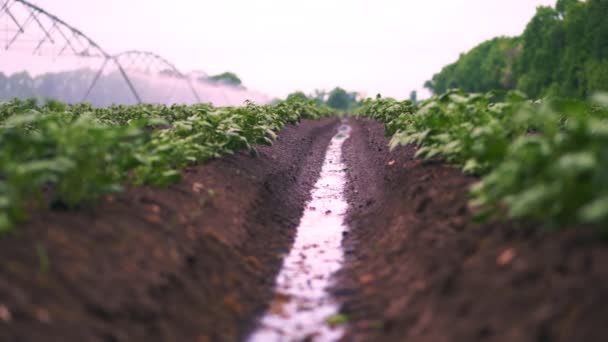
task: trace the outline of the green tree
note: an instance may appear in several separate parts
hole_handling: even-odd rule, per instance
[[[520,77],[518,81],[518,88],[522,90],[532,97],[540,97],[546,88],[553,84],[560,65],[560,55],[564,46],[564,33],[559,14],[554,8],[542,6],[538,8],[536,14],[527,26],[522,37],[524,47],[517,64],[517,73]]]
[[[412,103],[416,103],[417,101],[417,91],[414,90],[410,92],[409,99]]]
[[[315,100],[317,104],[325,104],[326,102],[327,93],[325,90],[315,89],[313,94],[310,97],[314,99]]]
[[[349,110],[355,105],[356,101],[356,93],[350,93],[339,87],[337,87],[330,92],[327,102],[327,105],[335,109],[344,110]]]
[[[442,93],[452,88],[458,88],[471,92],[484,92],[496,89],[510,90],[516,88],[535,98],[553,95],[559,96],[585,98],[597,91],[608,91],[608,19],[608,0],[558,0],[555,7],[541,6],[527,25],[524,32],[520,37],[510,38],[496,38],[481,44],[470,51],[461,55],[458,61],[445,67],[424,85],[435,93]]]
[[[430,89],[435,93],[442,93],[453,88],[460,88],[466,91],[473,92],[482,92],[491,89],[503,89],[508,90],[513,89],[515,85],[513,79],[513,65],[521,44],[519,38],[500,37],[485,42],[479,45],[468,52],[460,55],[458,61],[445,67],[429,81],[425,82],[425,87]]]
[[[233,85],[236,86],[242,85],[242,81],[241,80],[235,73],[229,72],[225,72],[220,74],[209,77],[210,80],[215,82]]]
[[[563,17],[565,17],[568,11],[578,4],[578,0],[557,0],[557,2],[555,8],[558,13]]]
[[[307,100],[309,99],[307,95],[301,91],[297,91],[292,93],[291,93],[287,96],[287,100],[296,99]]]

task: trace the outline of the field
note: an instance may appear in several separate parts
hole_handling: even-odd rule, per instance
[[[244,340],[255,330],[259,318],[277,299],[275,279],[298,231],[298,224],[309,203],[329,145],[340,124],[351,127],[341,152],[347,179],[344,194],[348,207],[344,220],[348,228],[343,237],[344,262],[328,292],[339,304],[340,314],[326,319],[328,325],[345,327],[343,340],[422,341],[601,341],[607,331],[604,323],[608,310],[608,273],[602,263],[608,256],[605,239],[608,210],[606,99],[601,93],[589,101],[554,100],[532,101],[517,93],[467,94],[454,90],[420,103],[379,98],[367,100],[354,114],[340,120],[332,110],[296,98],[273,105],[217,108],[207,105],[165,107],[148,105],[94,109],[88,106],[15,100],[0,105],[0,341],[62,340],[103,341],[221,341]]]
[[[160,3],[4,0],[0,6],[0,331],[0,342],[77,341],[121,342],[156,341],[331,342],[335,341],[494,342],[604,342],[608,337],[608,211],[608,0],[434,1],[275,2],[260,1]]]

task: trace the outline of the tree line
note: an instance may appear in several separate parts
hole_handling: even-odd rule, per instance
[[[349,92],[340,87],[337,87],[328,92],[324,90],[317,90],[312,94],[307,95],[301,91],[297,91],[292,93],[287,96],[287,99],[294,98],[299,98],[305,100],[313,100],[318,104],[324,104],[334,109],[345,111],[349,111],[355,109],[359,104],[357,97],[358,97],[357,92]]]
[[[597,91],[608,91],[608,0],[558,0],[554,7],[544,6],[538,7],[535,15],[527,25],[523,34],[516,37],[498,37],[482,43],[468,52],[461,55],[458,61],[445,67],[425,83],[425,87],[438,94],[453,88],[458,88],[470,92],[484,92],[492,90],[519,90],[534,98],[549,96],[560,96],[576,98],[585,98]]]
[[[117,70],[100,76],[90,94],[85,98],[88,89],[92,85],[97,72],[88,68],[74,70],[46,73],[34,76],[25,71],[13,73],[8,75],[0,72],[0,101],[6,101],[15,98],[23,99],[36,97],[41,98],[49,98],[68,103],[76,103],[84,101],[91,103],[94,107],[105,107],[115,104],[137,104],[136,100],[133,95],[123,77]],[[170,103],[174,92],[179,92],[172,88],[181,76],[170,70],[162,70],[159,74],[163,80],[171,80],[160,84],[166,88],[157,89],[145,79],[132,75],[130,79],[144,100],[149,102]],[[212,76],[205,76],[197,78],[199,82],[221,85],[245,89],[240,78],[232,72],[227,72]],[[189,92],[185,97],[190,98]],[[210,97],[203,100],[210,101]]]

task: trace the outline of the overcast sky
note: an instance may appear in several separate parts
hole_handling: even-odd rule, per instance
[[[330,89],[337,85],[372,96],[377,93],[405,99],[411,90],[422,91],[424,82],[445,65],[456,60],[459,54],[487,39],[500,35],[516,35],[521,33],[539,5],[554,5],[554,0],[268,0],[162,0],[54,0],[50,1],[30,0],[76,27],[95,40],[110,53],[133,49],[154,51],[172,61],[183,71],[199,69],[211,74],[229,70],[239,74],[247,87],[281,98],[295,89],[310,92],[318,88]]]

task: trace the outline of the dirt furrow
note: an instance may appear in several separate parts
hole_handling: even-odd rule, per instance
[[[476,179],[462,174],[458,169],[439,161],[422,162],[414,158],[415,148],[405,146],[389,153],[383,129],[379,123],[363,119],[350,121],[353,127],[351,139],[343,146],[350,179],[347,196],[351,207],[348,217],[350,232],[344,240],[346,264],[338,276],[340,283],[332,292],[343,302],[343,310],[351,319],[346,341],[603,341],[608,330],[605,323],[608,316],[608,269],[602,264],[608,257],[608,245],[591,230],[583,228],[558,232],[545,232],[530,224],[498,223],[474,224],[467,203],[467,189]]]
[[[304,121],[298,127],[290,126],[281,131],[275,145],[259,147],[257,155],[243,152],[187,169],[181,182],[166,189],[147,187],[130,189],[124,193],[106,197],[99,204],[73,211],[51,211],[36,214],[14,234],[0,238],[0,341],[232,341],[243,338],[253,328],[254,318],[264,310],[272,295],[272,287],[283,254],[288,251],[303,208],[319,172],[326,148],[335,131],[337,118],[317,121]]]
[[[281,259],[290,249],[296,228],[319,172],[328,143],[336,131],[338,119],[327,119],[284,128],[273,147],[259,147],[257,154],[243,152],[185,170],[182,182],[165,189],[142,187],[104,198],[99,204],[72,211],[51,210],[36,214],[12,235],[0,237],[0,341],[232,341],[245,339],[270,301]],[[405,146],[389,152],[382,125],[366,119],[349,119],[353,132],[342,149],[347,169],[348,230],[343,241],[346,262],[332,291],[350,320],[344,341],[602,341],[608,330],[603,322],[608,315],[608,270],[601,264],[608,256],[608,244],[589,228],[547,233],[530,224],[500,223],[474,224],[467,202],[467,188],[477,180],[440,161],[416,161],[414,148]]]

